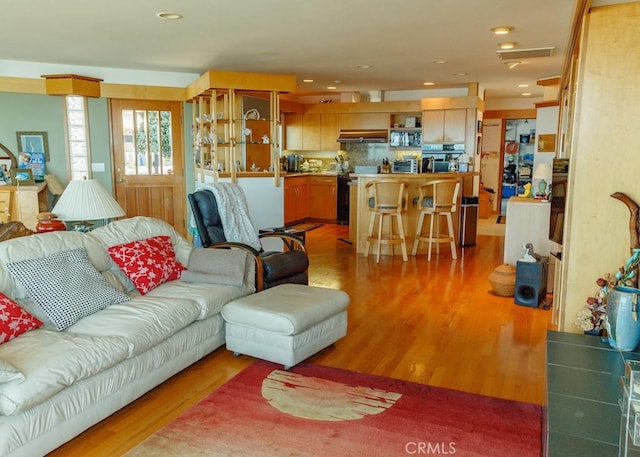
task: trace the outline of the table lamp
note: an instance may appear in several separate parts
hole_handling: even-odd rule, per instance
[[[552,169],[550,164],[546,163],[541,163],[536,166],[532,178],[538,180],[538,191],[535,196],[541,196],[546,199],[547,195],[548,185],[547,180],[552,178]]]
[[[61,221],[75,221],[74,230],[85,232],[90,230],[92,224],[87,221],[103,220],[104,224],[109,219],[124,216],[125,212],[116,201],[97,180],[84,178],[84,179],[70,181],[54,207],[52,211]]]

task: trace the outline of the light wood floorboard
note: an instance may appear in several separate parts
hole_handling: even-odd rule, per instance
[[[409,256],[409,262],[403,262],[401,256],[383,256],[379,264],[354,253],[351,246],[339,239],[348,237],[348,227],[328,224],[307,233],[307,245],[311,259],[310,280],[311,285],[344,289],[350,296],[348,336],[312,357],[307,362],[496,397],[543,404],[545,397],[545,352],[546,330],[551,328],[551,311],[514,305],[513,299],[492,294],[488,276],[493,268],[502,263],[504,237],[479,235],[477,246],[463,248],[454,262],[447,248],[427,262],[426,255]],[[123,454],[252,363],[252,358],[245,356],[236,358],[222,347],[52,453],[51,456],[115,456]]]

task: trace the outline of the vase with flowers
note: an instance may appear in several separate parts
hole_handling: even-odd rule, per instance
[[[607,298],[610,290],[615,284],[615,278],[611,274],[607,274],[603,277],[599,278],[596,282],[597,286],[597,290],[595,294],[587,298],[586,303],[578,312],[576,318],[575,325],[582,330],[585,334],[596,335],[602,335],[606,327],[607,317]]]
[[[622,351],[633,351],[640,342],[640,321],[638,317],[638,304],[640,291],[637,287],[637,272],[640,261],[640,249],[633,249],[633,253],[624,266],[615,274],[616,284],[609,292],[607,299],[607,314],[606,327],[609,345],[613,348]]]
[[[637,284],[637,270],[640,263],[640,249],[633,249],[631,257],[627,261],[615,274],[606,274],[596,281],[597,289],[594,295],[587,298],[586,303],[577,313],[575,325],[586,334],[599,335],[606,335],[611,346],[616,349],[629,351],[634,349],[640,341],[640,322],[637,317],[637,304],[640,290],[632,286]]]

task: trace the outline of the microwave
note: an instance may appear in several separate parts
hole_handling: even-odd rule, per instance
[[[393,161],[393,170],[392,168],[393,173],[418,173],[418,160],[415,158],[411,159],[401,159]]]

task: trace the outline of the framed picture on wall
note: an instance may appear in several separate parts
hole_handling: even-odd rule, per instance
[[[18,147],[18,152],[35,153],[43,153],[44,155],[45,161],[49,161],[48,139],[47,132],[16,132]]]

